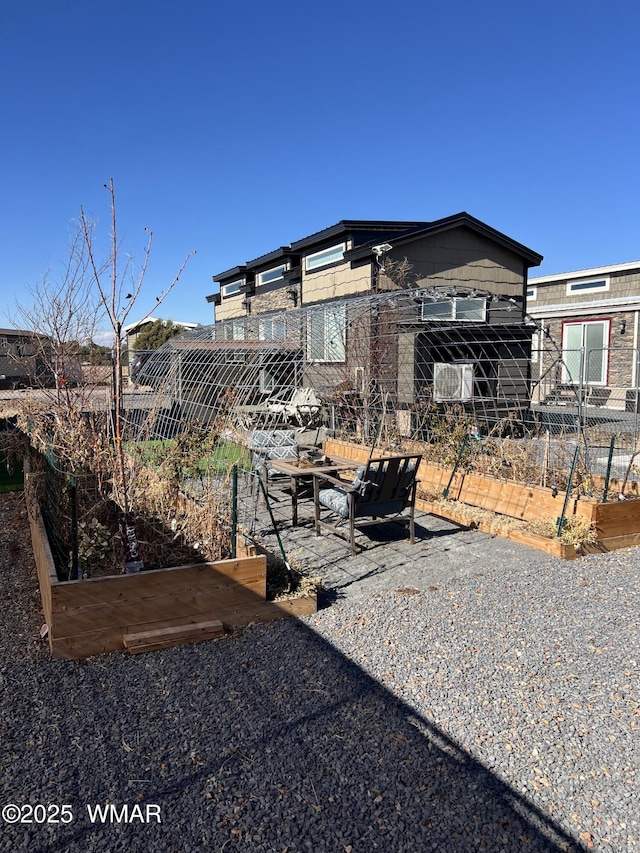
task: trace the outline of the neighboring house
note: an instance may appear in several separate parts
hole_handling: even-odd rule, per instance
[[[638,368],[638,350],[640,331],[640,261],[530,278],[527,293],[528,314],[540,324],[541,332],[534,341],[532,350],[533,376],[538,382],[534,389],[533,402],[553,404],[574,402],[578,392],[587,404],[630,411],[637,410]]]
[[[25,330],[9,329],[0,329],[0,388],[26,387],[34,383],[36,372],[37,345],[34,341],[34,333]]]
[[[135,357],[136,347],[136,341],[139,335],[149,326],[161,319],[153,316],[148,316],[144,320],[129,324],[123,327],[123,332],[125,333],[127,353],[127,365],[130,371]],[[191,330],[197,328],[200,324],[191,322],[171,321],[163,320],[163,322],[170,322],[182,327],[186,330]]]
[[[304,372],[304,384],[327,388],[349,385],[356,392],[366,393],[372,384],[384,382],[396,405],[408,411],[426,387],[438,387],[438,378],[459,379],[459,391],[439,399],[470,402],[491,397],[504,400],[503,417],[512,402],[519,408],[529,407],[528,365],[532,330],[525,317],[528,269],[541,263],[542,256],[465,212],[432,222],[347,220],[213,276],[221,289],[206,299],[215,306],[214,339],[234,343],[238,352],[251,337],[267,343],[280,340],[297,347],[296,373]],[[360,316],[356,324],[354,312],[364,298],[405,290],[425,293],[404,310],[393,351],[384,352],[386,366],[376,365],[374,325],[385,321],[377,315],[368,319],[366,345]],[[305,320],[295,320],[293,309],[306,311]],[[295,340],[290,328],[299,322]],[[270,383],[278,385],[277,375]]]
[[[461,284],[514,298],[522,308],[529,267],[540,265],[542,256],[466,213],[461,213],[432,222],[410,222],[346,220],[253,260],[213,276],[213,281],[220,284],[220,292],[207,297],[207,301],[215,305],[215,321],[286,310],[294,307],[348,298],[392,287],[390,282],[380,275],[380,268],[388,261],[400,263],[406,259],[411,267],[406,286],[424,287],[446,283]]]
[[[139,321],[122,327],[126,337],[126,344],[130,352],[135,350],[135,342],[138,336],[150,325],[162,318],[151,316]],[[166,323],[171,322],[175,325],[183,327],[186,330],[196,329],[200,324],[189,322],[162,320]]]

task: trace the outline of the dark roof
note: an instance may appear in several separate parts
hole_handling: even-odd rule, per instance
[[[220,282],[238,276],[245,275],[248,271],[269,262],[301,253],[310,248],[350,234],[356,235],[356,246],[346,254],[349,259],[354,260],[371,255],[371,246],[382,241],[393,240],[394,247],[434,233],[458,227],[466,227],[502,245],[525,259],[529,266],[538,266],[544,257],[465,212],[451,216],[430,222],[422,221],[344,220],[292,243],[288,246],[283,246],[244,264],[213,276],[213,281]]]
[[[256,258],[243,264],[212,276],[213,282],[220,282],[232,278],[244,275],[249,271],[276,260],[287,258],[297,255],[302,250],[346,234],[357,232],[366,232],[388,234],[394,234],[406,232],[429,224],[425,222],[412,222],[369,220],[342,220],[334,225],[292,243],[288,246],[282,246],[277,249]]]
[[[334,225],[292,243],[291,248],[299,251],[334,238],[355,232],[377,232],[388,233],[409,232],[416,228],[427,226],[428,222],[414,222],[367,220],[342,220]]]
[[[236,266],[218,274],[212,277],[213,281],[221,281],[230,278],[234,278],[243,277],[246,273],[247,267],[245,264]]]
[[[289,246],[282,246],[275,250],[250,261],[246,262],[246,267],[250,269],[254,269],[271,263],[278,260],[289,258],[296,255],[294,254]]]
[[[39,337],[46,337],[48,336],[37,333],[33,331],[11,328],[0,328],[0,334],[4,337],[14,336]]]
[[[529,266],[538,266],[544,257],[532,250],[465,212],[462,212],[424,225],[413,229],[393,239],[393,248],[412,242],[416,239],[459,227],[466,227],[490,239],[522,257],[527,261]],[[346,257],[352,260],[368,256],[371,252],[371,242],[365,246],[356,248],[347,253]]]
[[[251,274],[259,268],[270,264],[276,261],[293,257],[297,261],[297,255],[287,246],[282,246],[277,249],[256,258],[241,265],[237,266],[213,276],[212,279],[215,282],[222,282],[240,277],[244,277]]]

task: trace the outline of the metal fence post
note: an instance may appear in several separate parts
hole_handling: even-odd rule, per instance
[[[232,494],[231,517],[231,558],[235,560],[237,553],[237,545],[236,541],[237,535],[237,511],[238,489],[238,467],[236,463],[232,468]]]
[[[76,475],[70,475],[69,480],[69,490],[71,521],[71,560],[70,577],[74,579],[81,579],[81,573],[79,569],[78,526],[77,482]]]

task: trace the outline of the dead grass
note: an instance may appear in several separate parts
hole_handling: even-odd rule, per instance
[[[460,502],[436,496],[428,499],[445,517],[449,517],[469,528],[480,528],[494,535],[507,537],[512,531],[525,531],[549,539],[556,540],[579,548],[583,545],[597,543],[597,533],[593,524],[583,516],[568,516],[559,536],[557,530],[557,519],[549,517],[525,521]]]
[[[597,533],[592,522],[582,516],[575,515],[567,517],[559,536],[557,531],[558,525],[557,519],[550,517],[545,517],[528,522],[528,532],[551,539],[557,539],[563,543],[572,545],[577,548],[586,544],[595,544],[597,540]]]

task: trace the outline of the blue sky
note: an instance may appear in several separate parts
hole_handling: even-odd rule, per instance
[[[0,216],[0,326],[9,324],[13,305],[49,269],[55,277],[66,259],[70,225],[82,205],[106,239],[109,228],[107,181],[113,176],[117,194],[119,231],[125,249],[141,261],[146,226],[154,232],[154,247],[137,320],[172,279],[187,253],[195,250],[179,285],[158,314],[176,320],[211,322],[212,275],[347,218],[433,220],[464,210],[546,256],[532,276],[640,259],[640,55],[640,5],[635,0],[504,2],[335,2],[228,3],[152,0],[26,0],[2,4],[0,15],[0,113],[2,117]]]

